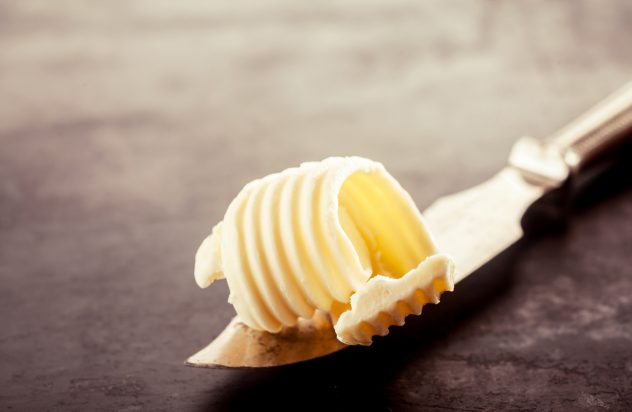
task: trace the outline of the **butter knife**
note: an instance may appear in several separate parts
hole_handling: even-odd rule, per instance
[[[565,185],[571,184],[580,172],[604,159],[632,136],[632,81],[547,139],[523,137],[514,144],[506,166],[489,180],[471,188],[439,199],[423,212],[440,250],[451,255],[456,263],[455,284],[461,281],[522,237],[521,219],[529,207],[544,195]],[[347,347],[337,340],[327,316],[321,315],[275,334],[251,329],[235,317],[218,337],[207,346],[186,360],[187,366],[217,368],[241,368],[268,367],[294,363],[317,358]]]

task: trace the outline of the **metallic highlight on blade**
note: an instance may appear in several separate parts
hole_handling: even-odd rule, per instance
[[[489,180],[470,189],[440,198],[428,208],[423,213],[440,250],[452,256],[456,265],[455,282],[459,282],[516,241],[523,235],[520,221],[527,208],[536,200],[544,194],[545,188],[528,183],[519,171],[510,167],[506,167]]]

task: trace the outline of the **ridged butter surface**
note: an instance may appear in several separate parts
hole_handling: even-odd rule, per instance
[[[318,309],[330,314],[340,340],[348,344],[370,344],[372,335],[387,333],[389,325],[403,323],[403,305],[413,306],[419,290],[428,290],[429,285],[438,285],[432,289],[434,296],[452,288],[453,267],[448,256],[437,254],[436,247],[418,210],[408,194],[380,163],[358,157],[332,157],[319,162],[310,162],[248,183],[231,203],[223,219],[202,243],[196,255],[195,277],[199,287],[207,287],[216,279],[226,278],[230,289],[229,302],[233,304],[239,317],[250,327],[274,333],[286,326],[295,325],[299,317],[310,319]],[[416,309],[407,313],[419,313]]]

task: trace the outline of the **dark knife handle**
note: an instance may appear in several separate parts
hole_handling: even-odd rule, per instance
[[[632,136],[632,82],[630,82],[560,130],[548,139],[548,143],[558,148],[571,174],[594,162]]]

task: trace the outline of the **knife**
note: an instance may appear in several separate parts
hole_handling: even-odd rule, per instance
[[[507,166],[489,180],[470,189],[438,199],[424,213],[432,233],[435,234],[439,249],[448,253],[454,258],[456,267],[455,283],[463,279],[522,237],[521,218],[530,205],[547,193],[566,184],[572,184],[579,172],[605,158],[632,133],[632,81],[606,99],[547,139],[541,140],[530,137],[523,137],[514,144],[509,157]]]
[[[623,142],[632,136],[632,81],[547,139],[523,137],[514,144],[506,166],[489,180],[464,191],[438,199],[422,213],[440,250],[452,256],[456,264],[455,284],[461,281],[522,237],[521,219],[530,206],[549,192],[574,183],[581,172],[609,158]],[[284,329],[277,335],[251,329],[235,317],[218,337],[207,346],[186,360],[187,366],[218,368],[248,368],[277,366],[299,362],[327,355],[347,347],[338,341],[327,316],[320,313],[312,320],[300,320],[297,326]]]

